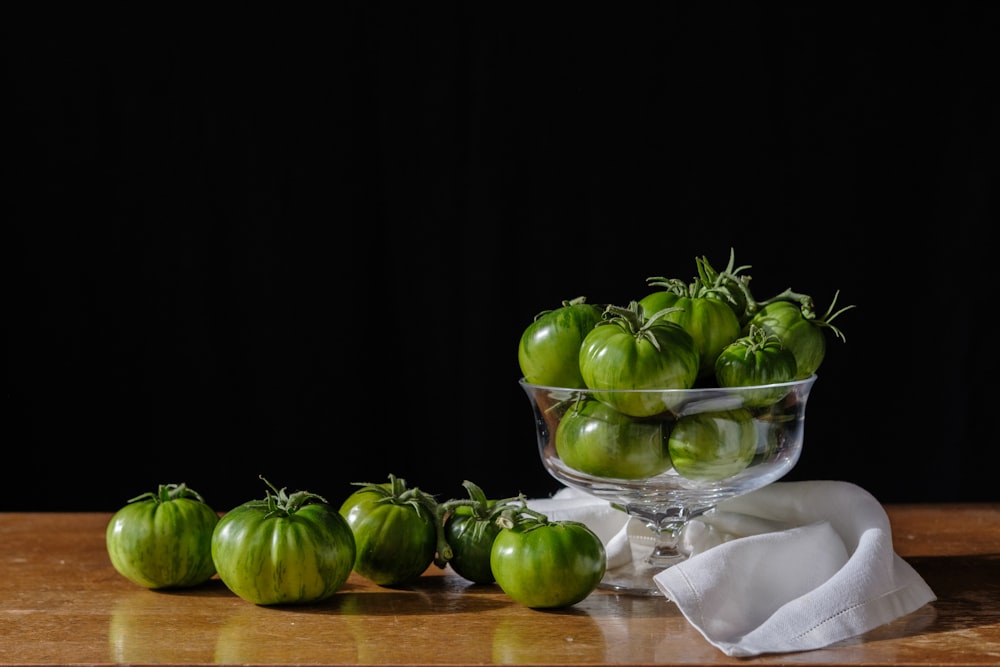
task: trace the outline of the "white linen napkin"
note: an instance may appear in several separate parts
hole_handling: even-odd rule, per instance
[[[682,535],[680,547],[690,558],[655,575],[652,581],[708,641],[730,657],[817,649],[868,631],[914,611],[937,597],[914,569],[894,552],[888,518],[880,503],[865,490],[851,483],[836,481],[779,482],[719,504],[717,508],[689,522]],[[629,535],[635,535],[638,521],[611,507],[607,501],[567,487],[550,498],[528,500],[528,506],[556,520],[572,519],[584,522],[606,543],[609,570],[631,559]]]

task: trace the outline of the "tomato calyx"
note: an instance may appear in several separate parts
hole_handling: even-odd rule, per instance
[[[788,288],[782,292],[768,299],[753,302],[753,311],[756,312],[770,304],[778,302],[788,302],[799,306],[802,318],[817,326],[828,329],[840,340],[846,343],[846,337],[838,327],[832,324],[833,320],[844,312],[857,307],[853,305],[848,305],[834,311],[840,292],[836,291],[827,310],[821,317],[817,317],[817,313],[814,300],[810,295],[796,292]]]
[[[659,322],[660,318],[671,312],[683,311],[683,308],[673,307],[664,308],[646,317],[638,301],[632,300],[627,307],[623,307],[611,304],[606,307],[602,321],[596,326],[615,325],[634,336],[637,341],[645,339],[658,351],[662,351],[659,339],[652,333],[652,326],[663,326],[680,327],[674,323],[666,320]]]
[[[479,524],[494,524],[502,513],[516,505],[518,509],[525,508],[527,500],[524,494],[498,500],[490,500],[482,489],[472,481],[466,479],[462,485],[467,491],[468,499],[452,499],[440,504],[440,510],[442,523],[446,522],[450,514],[461,508],[467,509],[470,519]],[[434,564],[443,569],[454,556],[454,548],[452,553],[446,560],[439,551]]]
[[[580,296],[575,298],[561,301],[561,307],[568,307],[585,304],[587,303],[587,296]],[[539,312],[533,319],[535,321],[552,312],[556,309],[548,309]]]
[[[289,495],[284,487],[278,489],[261,474],[260,479],[269,485],[264,500],[252,501],[252,504],[266,510],[264,518],[278,517],[285,517],[293,515],[302,507],[309,504],[318,503],[329,504],[323,496],[307,491],[297,491]]]
[[[769,332],[762,327],[751,323],[749,327],[747,335],[741,337],[733,341],[732,345],[743,348],[744,357],[748,358],[755,353],[770,348],[777,347],[782,348],[784,347],[779,337],[773,333]]]
[[[182,498],[190,498],[204,503],[205,501],[201,494],[182,483],[176,484],[172,483],[170,484],[160,484],[156,492],[146,492],[127,501],[127,503],[132,503],[144,500],[153,500],[159,504]]]
[[[441,504],[441,508],[445,514],[459,507],[468,507],[476,520],[490,521],[494,520],[507,508],[514,504],[518,504],[523,508],[526,503],[526,498],[523,493],[516,496],[495,501],[489,500],[483,490],[478,485],[466,479],[463,484],[469,495],[469,499],[453,499]]]
[[[699,275],[704,284],[709,286],[713,295],[729,304],[733,309],[741,323],[745,323],[752,315],[748,308],[753,302],[753,297],[749,287],[752,277],[740,273],[752,267],[749,265],[735,266],[734,248],[731,248],[728,264],[721,272],[714,269],[706,257],[696,258],[696,264]]]
[[[751,267],[747,265],[736,267],[734,251],[731,247],[729,261],[726,268],[720,272],[713,267],[705,256],[695,258],[697,276],[689,283],[677,278],[668,278],[657,276],[646,278],[649,287],[661,287],[679,297],[692,299],[703,298],[714,298],[727,304],[742,321],[749,318],[747,307],[753,300],[749,288],[750,276],[741,276],[740,272]]]
[[[525,506],[518,507],[508,507],[497,516],[496,521],[498,525],[505,529],[512,529],[516,527],[523,532],[531,531],[551,523],[549,516]]]
[[[380,496],[374,501],[378,504],[408,505],[414,508],[419,516],[428,516],[434,522],[437,538],[437,543],[435,560],[446,562],[452,558],[453,552],[445,537],[443,525],[446,510],[443,503],[439,503],[434,496],[426,493],[418,487],[408,487],[406,480],[391,473],[388,475],[389,483],[355,482],[351,484]]]

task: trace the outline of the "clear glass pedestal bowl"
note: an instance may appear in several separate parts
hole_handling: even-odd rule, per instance
[[[817,375],[799,381],[748,387],[610,391],[539,386],[520,380],[534,413],[539,455],[546,470],[562,484],[606,500],[631,516],[631,524],[641,523],[649,531],[630,531],[633,557],[628,564],[608,569],[600,587],[640,595],[658,595],[653,575],[688,558],[677,546],[686,522],[711,510],[720,502],[763,487],[781,478],[796,465],[803,446],[806,404]]]

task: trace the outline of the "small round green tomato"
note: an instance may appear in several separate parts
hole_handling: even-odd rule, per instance
[[[671,462],[667,449],[661,422],[630,417],[597,400],[585,399],[567,410],[560,421],[555,434],[556,451],[564,464],[578,471],[595,476],[625,479],[640,479],[654,476],[670,469]]]
[[[680,418],[673,427],[668,440],[668,450],[674,467],[678,474],[689,479],[709,481],[721,480],[739,473],[751,463],[756,452],[758,437],[757,425],[748,409],[742,409],[691,414]]]
[[[793,382],[797,376],[797,366],[794,354],[783,346],[775,335],[767,333],[761,328],[751,324],[747,335],[738,339],[726,347],[717,358],[715,365],[716,382],[721,387],[748,387]],[[792,389],[786,385],[770,388],[743,392],[744,404],[751,407],[762,407],[775,404],[789,394]]]
[[[132,499],[112,516],[106,530],[106,546],[111,563],[118,572],[132,582],[151,589],[192,587],[208,581],[216,572],[211,555],[211,536],[220,517],[198,493],[181,484],[160,485],[157,493],[149,492]]]
[[[561,307],[541,313],[524,330],[519,341],[518,358],[520,368],[525,379],[532,384],[556,387],[579,388],[584,386],[579,367],[579,351],[583,338],[601,319],[601,309],[587,303],[584,296],[568,301],[564,301]]]
[[[417,488],[407,488],[405,480],[390,475],[390,482],[381,484],[357,483],[360,488],[345,499],[339,511],[350,526],[355,536],[357,551],[354,567],[355,571],[378,585],[391,586],[405,583],[417,578],[434,562],[438,549],[439,530],[443,537],[443,525],[439,524],[436,502]]]
[[[236,595],[258,605],[301,604],[318,602],[332,597],[348,579],[354,562],[355,546],[353,534],[343,517],[319,495],[301,491],[288,495],[282,489],[273,494],[269,490],[265,499],[246,502],[222,516],[216,527],[212,539],[212,554],[220,579]]]
[[[492,571],[497,583],[510,598],[527,607],[540,609],[566,607],[580,602],[596,589],[604,575],[607,561],[605,549],[599,537],[583,523],[571,521],[549,521],[544,516],[534,519],[521,519],[501,530],[494,541],[490,559]]]

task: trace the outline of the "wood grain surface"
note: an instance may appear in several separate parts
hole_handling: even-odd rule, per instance
[[[466,665],[489,664],[554,665],[730,665],[747,663],[797,665],[1000,665],[1000,504],[887,505],[896,551],[916,568],[940,599],[897,621],[826,649],[745,659],[729,658],[706,642],[665,598],[622,595],[601,589],[571,608],[555,611],[532,611],[509,600],[497,586],[472,585],[449,571],[433,567],[412,585],[398,588],[377,587],[354,574],[334,598],[321,604],[293,607],[259,607],[234,596],[216,579],[197,589],[171,592],[148,591],[124,579],[112,568],[105,549],[104,532],[110,513],[0,513],[0,665],[138,664],[325,665]]]

